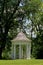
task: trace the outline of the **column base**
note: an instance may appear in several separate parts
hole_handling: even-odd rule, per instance
[[[26,58],[27,60],[32,58]]]

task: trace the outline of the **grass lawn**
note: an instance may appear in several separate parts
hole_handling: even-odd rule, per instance
[[[0,65],[43,65],[43,60],[0,60]]]

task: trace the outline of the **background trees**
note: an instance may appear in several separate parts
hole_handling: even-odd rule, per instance
[[[2,53],[6,48],[8,52],[8,48],[9,50],[11,46],[11,39],[15,38],[13,37],[16,36],[18,32],[17,29],[17,28],[21,29],[22,27],[24,33],[25,31],[28,35],[29,31],[31,33],[31,37],[32,43],[31,41],[32,45],[32,53],[34,57],[35,55],[35,58],[43,58],[42,56],[43,54],[43,39],[42,41],[43,37],[42,39],[43,35],[43,2],[40,0],[0,0],[0,60],[2,57]],[[41,51],[41,57],[39,54]]]
[[[6,44],[7,46],[7,41],[9,38],[9,34],[8,34],[13,27],[16,28],[18,24],[16,23],[18,22],[14,21],[16,11],[17,11],[19,5],[21,0],[0,0],[0,60],[2,57],[2,53],[5,48]],[[16,31],[15,29],[14,31]],[[13,26],[14,25],[16,26]]]
[[[27,0],[29,1],[25,0],[24,0],[25,4],[24,3],[24,8],[26,15],[28,18],[28,20],[29,18],[31,22],[31,26],[29,23],[28,28],[30,25],[31,31],[31,37],[32,43],[31,41],[32,45],[32,53],[34,57],[35,55],[35,58],[43,58],[42,54],[43,56],[43,43],[42,38],[43,40],[42,36],[43,38],[43,18],[42,20],[43,16],[43,4],[42,6],[43,2],[40,0],[36,1],[38,0]],[[33,34],[33,33],[34,33],[35,34]],[[33,36],[34,35],[34,38]]]

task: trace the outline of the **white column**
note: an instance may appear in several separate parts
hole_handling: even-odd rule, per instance
[[[23,46],[21,50],[21,56],[23,60]]]
[[[26,48],[27,50],[26,51],[27,59],[30,59],[31,52],[30,47],[31,49],[30,44],[28,46],[28,43]]]
[[[16,45],[14,45],[14,59],[16,59]]]
[[[19,45],[19,59],[23,58],[22,57],[22,52],[21,45]]]
[[[12,45],[11,52],[11,58],[14,59],[14,45]]]

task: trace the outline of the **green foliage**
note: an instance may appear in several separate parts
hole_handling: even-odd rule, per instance
[[[9,49],[11,45],[9,41],[12,40],[9,38],[13,38],[13,37],[12,33],[9,37],[9,33],[13,32],[11,31],[13,28],[14,32],[14,36],[15,35],[17,31],[17,27],[18,25],[17,21],[13,20],[16,18],[15,12],[16,13],[17,8],[18,9],[19,4],[21,0],[0,0],[0,58],[2,58],[2,53],[5,48],[5,46],[7,50],[7,48]],[[7,47],[6,46],[7,45]]]
[[[6,45],[5,48],[2,53],[2,58],[5,59],[10,59],[11,50],[11,46],[12,46],[10,39],[9,38],[9,36],[6,41]]]
[[[41,0],[24,0],[25,3],[24,8],[24,9],[28,17],[30,14],[31,13],[35,15],[36,12],[38,12],[41,6]]]
[[[31,24],[27,26],[28,28],[30,25],[31,30],[31,34],[32,44],[32,53],[35,58],[43,58],[43,37],[42,39],[43,35],[43,2],[40,0],[24,0],[25,3],[23,8],[24,8],[26,15],[28,18],[29,19],[31,20]],[[36,38],[33,38],[32,36],[34,35],[32,33],[34,32],[36,36]]]
[[[39,33],[35,39],[33,39],[34,44],[33,42],[33,55],[34,57],[39,59],[43,59],[43,31],[41,31],[41,36]]]
[[[30,19],[31,20],[31,24],[27,25],[27,28],[29,27],[29,28],[31,28],[31,39],[33,39],[32,34],[34,32],[36,36],[36,38],[33,40],[34,45],[32,43],[33,47],[32,48],[34,49],[35,52],[33,52],[33,55],[35,55],[37,58],[42,57],[40,55],[36,55],[40,53],[40,51],[42,52],[41,50],[43,49],[43,47],[42,46],[43,44],[42,45],[43,41],[42,40],[43,38],[42,37],[43,37],[43,2],[41,0],[23,0],[21,1],[21,0],[0,0],[0,58],[1,58],[1,56],[4,49],[6,49],[6,51],[5,52],[8,51],[8,49],[10,50],[11,44],[10,42],[11,39],[13,39],[17,35],[18,31],[17,31],[17,28],[20,28],[21,29],[22,28],[23,29],[23,32],[26,29],[27,31],[24,20],[28,19],[29,20]],[[22,6],[19,6],[20,3],[20,1]],[[38,48],[40,48],[39,50]],[[36,43],[38,43],[36,44]],[[9,48],[7,49],[7,48]],[[35,48],[35,49],[34,48]],[[42,53],[43,54],[43,53]],[[6,56],[6,55],[5,56]],[[39,56],[39,57],[38,56]]]

